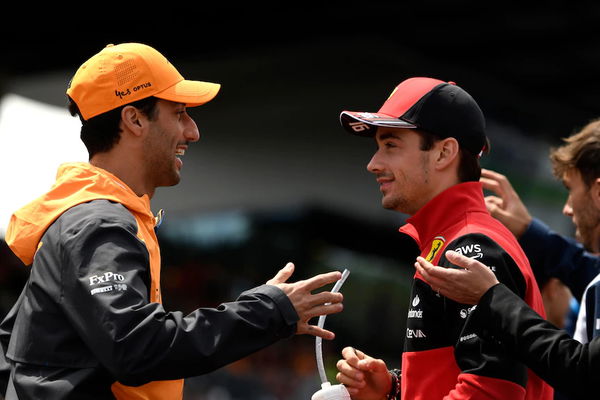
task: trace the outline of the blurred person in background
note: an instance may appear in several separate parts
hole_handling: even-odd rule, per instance
[[[150,201],[157,187],[175,185],[179,182],[183,156],[191,143],[199,141],[199,130],[186,110],[213,100],[221,85],[207,82],[185,80],[163,55],[149,46],[137,42],[108,46],[85,62],[76,72],[67,90],[71,112],[82,120],[81,137],[89,152],[89,163],[64,163],[59,169],[56,182],[47,193],[14,213],[6,234],[6,243],[31,271],[19,299],[0,326],[0,381],[8,399],[182,399],[184,378],[213,371],[294,334],[308,334],[332,339],[333,333],[309,324],[311,317],[342,311],[341,294],[325,291],[315,294],[310,293],[340,278],[342,273],[336,271],[288,284],[295,267],[290,262],[265,284],[242,293],[236,301],[222,304],[216,308],[199,308],[187,315],[180,312],[167,312],[162,305],[160,278],[160,251],[155,230],[161,224],[162,212],[157,217],[151,212]]]
[[[407,222],[400,230],[416,242],[423,257],[442,265],[449,265],[444,255],[446,249],[454,249],[493,265],[500,280],[540,313],[544,313],[541,296],[528,262],[514,236],[486,210],[480,178],[480,156],[489,149],[483,113],[473,98],[455,83],[428,78],[410,78],[398,85],[377,113],[342,111],[340,118],[345,129],[351,133],[374,138],[378,148],[366,168],[375,175],[382,191],[382,207],[409,215]],[[505,355],[502,350],[475,335],[470,320],[471,307],[443,297],[416,274],[413,283],[405,337],[397,339],[404,342],[401,373],[398,369],[388,370],[386,363],[349,346],[342,350],[343,359],[338,362],[337,380],[345,385],[354,400],[406,399],[552,399],[552,389],[521,363]]]
[[[573,296],[581,303],[573,337],[584,344],[600,334],[600,259],[597,255],[600,251],[600,120],[595,120],[590,122],[577,132],[564,139],[564,144],[552,150],[550,156],[554,174],[564,185],[568,191],[568,197],[563,208],[563,214],[570,217],[575,227],[576,240],[561,235],[553,231],[539,219],[533,218],[506,177],[494,171],[483,170],[481,179],[483,187],[497,194],[486,197],[486,204],[491,214],[505,225],[518,239],[529,259],[536,274],[559,279],[569,288]]]

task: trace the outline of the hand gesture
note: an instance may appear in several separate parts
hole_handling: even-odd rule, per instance
[[[508,180],[505,176],[496,172],[482,168],[481,178],[480,180],[484,189],[494,192],[497,196],[485,196],[486,206],[491,215],[498,220],[504,225],[518,238],[524,233],[531,222],[532,218],[524,204]]]
[[[309,320],[318,316],[331,314],[341,312],[343,308],[342,302],[343,298],[342,293],[333,293],[325,291],[316,294],[312,294],[311,292],[328,284],[333,283],[341,278],[341,272],[337,271],[318,275],[306,280],[302,280],[294,283],[286,283],[293,273],[295,268],[293,263],[289,263],[277,273],[275,277],[268,281],[267,284],[277,286],[286,294],[293,305],[299,317],[296,334],[308,334],[320,337],[324,339],[333,339],[335,336],[333,332],[309,324]]]
[[[340,382],[345,385],[353,400],[380,400],[386,397],[391,389],[392,379],[387,367],[383,360],[370,357],[362,352],[351,347],[347,347],[342,350],[343,359],[339,360],[336,365],[339,371],[335,378]]]
[[[488,267],[476,260],[462,255],[462,254],[449,250],[445,254],[449,262],[463,269],[449,268],[435,266],[421,257],[417,257],[417,261],[415,267],[424,280],[431,286],[431,288],[444,296],[462,304],[477,304],[482,296],[493,286],[499,283],[495,275]]]

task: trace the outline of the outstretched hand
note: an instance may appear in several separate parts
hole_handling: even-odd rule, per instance
[[[308,279],[299,281],[292,283],[286,283],[293,273],[295,268],[293,263],[289,263],[277,273],[275,277],[269,280],[266,284],[277,286],[286,294],[293,305],[299,317],[296,334],[308,334],[320,337],[324,339],[332,339],[335,337],[334,333],[314,325],[309,324],[309,320],[315,317],[323,315],[327,315],[341,312],[343,308],[342,302],[343,298],[342,293],[332,293],[328,291],[324,291],[314,294],[311,292],[328,284],[334,283],[341,278],[341,272],[337,271],[317,275]]]
[[[415,266],[418,272],[431,287],[431,288],[444,296],[462,304],[477,304],[483,295],[493,286],[499,283],[495,275],[488,267],[476,260],[462,255],[456,252],[450,250],[445,253],[447,259],[453,264],[462,268],[446,268],[433,265],[422,257],[418,257]]]
[[[485,197],[486,206],[491,215],[498,220],[504,225],[518,238],[524,233],[531,222],[532,218],[524,204],[507,178],[503,175],[491,170],[482,169],[480,181],[484,189],[494,192],[497,196],[491,195]]]

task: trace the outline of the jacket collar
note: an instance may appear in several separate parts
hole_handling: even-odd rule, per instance
[[[404,233],[412,237],[417,243],[420,249],[432,241],[434,237],[445,231],[450,227],[464,220],[468,213],[488,213],[484,202],[482,186],[480,182],[466,182],[452,186],[439,194],[431,200],[415,214],[406,220],[406,224],[400,228],[400,232]]]

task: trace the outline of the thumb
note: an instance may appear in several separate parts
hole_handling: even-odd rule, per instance
[[[445,254],[448,260],[449,261],[459,267],[469,270],[471,269],[472,265],[476,263],[477,261],[452,250],[448,250]]]
[[[267,284],[272,285],[273,285],[286,282],[291,276],[293,274],[294,270],[295,267],[293,263],[289,262],[283,268],[279,270],[275,276],[275,277],[268,281],[267,280]]]
[[[384,361],[380,359],[368,358],[366,359],[360,360],[358,364],[359,368],[360,369],[364,371],[376,372],[380,372],[387,371],[387,367]]]

